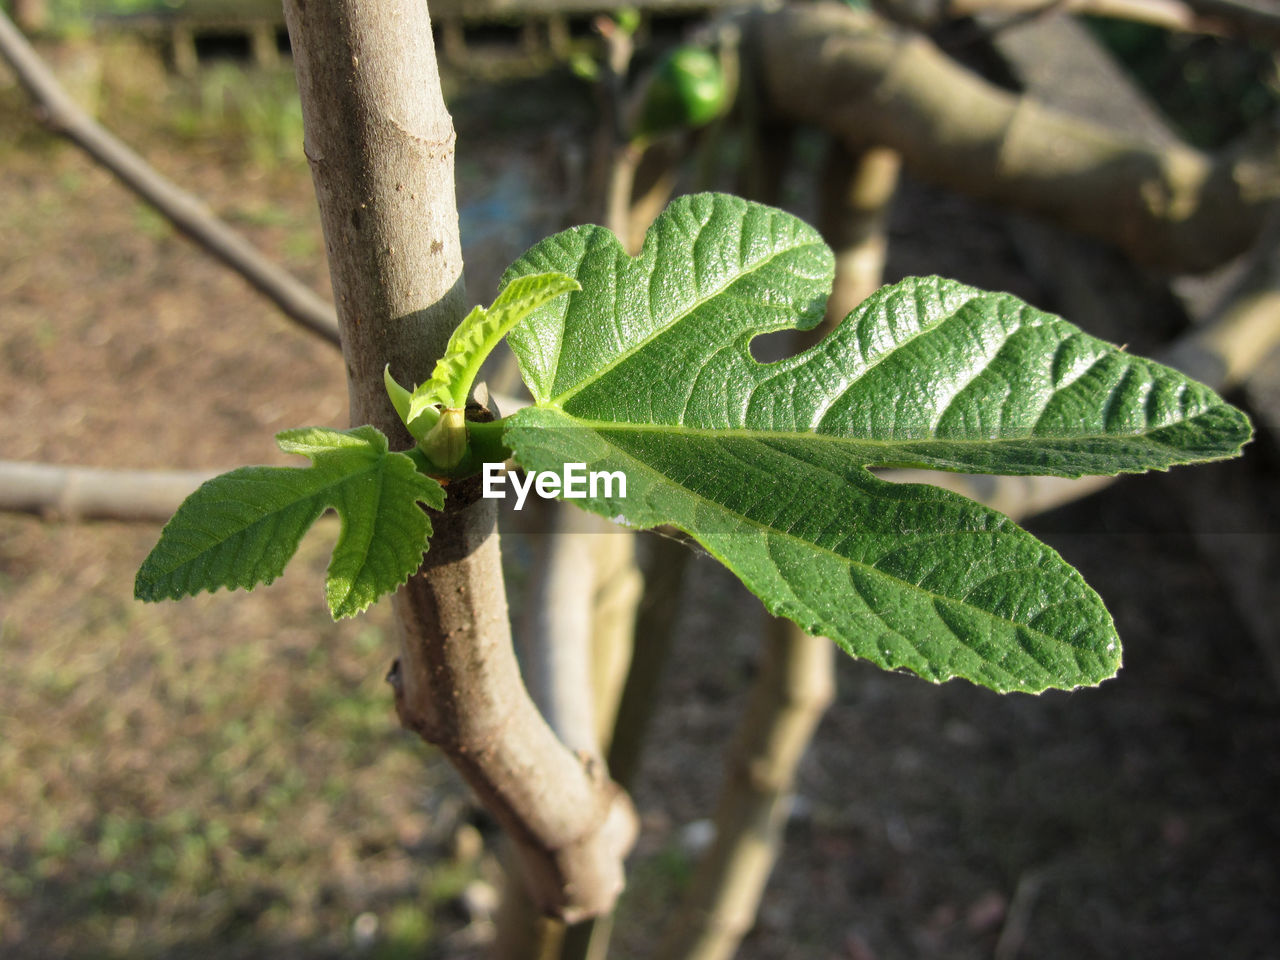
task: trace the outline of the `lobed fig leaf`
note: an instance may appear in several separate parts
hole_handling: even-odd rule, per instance
[[[909,278],[870,297],[820,344],[790,359],[764,365],[751,358],[749,342],[759,334],[818,323],[830,289],[834,258],[815,230],[784,212],[724,195],[698,195],[674,201],[651,228],[638,258],[628,257],[609,230],[579,227],[539,242],[509,269],[505,281],[555,270],[579,281],[582,290],[536,308],[508,336],[536,404],[511,416],[503,439],[526,469],[561,471],[566,462],[627,474],[627,495],[577,500],[585,508],[639,528],[671,523],[684,530],[738,575],[769,609],[885,668],[905,668],[936,682],[961,676],[999,691],[1070,688],[1114,676],[1122,655],[1112,621],[1100,598],[1059,555],[999,513],[929,485],[891,485],[866,468],[897,465],[975,472],[1071,476],[1140,471],[1236,455],[1252,431],[1245,415],[1175,370],[1126,353],[1006,294],[987,293],[941,278]]]
[[[313,466],[302,468],[255,466],[239,468],[203,483],[179,508],[137,573],[134,596],[145,601],[172,599],[220,588],[248,588],[275,580],[296,551],[303,535],[326,509],[335,508],[343,524],[327,572],[326,597],[334,619],[357,615],[382,595],[404,583],[420,565],[432,530],[430,520],[418,503],[441,510],[445,493],[438,482],[420,473],[410,456],[389,451],[386,437],[370,425],[344,431],[315,427],[284,431],[276,436],[281,450],[310,457]]]

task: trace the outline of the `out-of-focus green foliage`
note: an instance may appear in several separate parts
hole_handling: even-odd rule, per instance
[[[640,137],[655,137],[685,128],[694,128],[707,124],[725,109],[728,96],[727,84],[718,60],[709,50],[694,46],[684,46],[671,51],[657,65],[644,97],[636,132]]]
[[[173,116],[176,132],[189,139],[223,139],[242,145],[249,159],[257,166],[269,169],[283,162],[301,159],[303,133],[301,107],[291,72],[280,70],[256,70],[234,63],[222,62],[205,67],[191,82],[194,87],[190,96],[181,98]]]

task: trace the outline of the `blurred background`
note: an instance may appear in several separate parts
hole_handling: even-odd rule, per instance
[[[797,4],[764,13],[731,3],[439,2],[431,3],[446,95],[458,131],[457,190],[470,302],[489,303],[503,268],[535,240],[578,221],[608,222],[633,243],[669,195],[712,187],[755,195],[820,225],[844,260],[843,313],[877,280],[931,272],[1018,295],[1136,353],[1193,357],[1254,417],[1258,434],[1243,460],[1121,480],[1090,496],[1025,501],[1021,489],[969,488],[1014,512],[1081,570],[1110,606],[1127,649],[1122,674],[1094,690],[1002,697],[959,681],[939,687],[837,657],[835,698],[796,773],[780,859],[737,955],[754,960],[793,958],[1258,958],[1280,958],[1280,665],[1276,433],[1280,412],[1275,258],[1280,9],[1219,3],[986,3]],[[160,525],[24,494],[0,513],[0,954],[7,958],[485,957],[492,947],[503,880],[497,830],[436,752],[398,726],[384,676],[396,647],[385,604],[355,622],[329,623],[319,588],[336,525],[320,524],[280,582],[252,593],[146,607],[132,600],[132,580]],[[270,436],[301,423],[347,427],[343,366],[331,345],[295,324],[50,126],[6,64],[0,70],[0,459],[133,470],[219,471],[243,463],[286,463]],[[280,266],[327,297],[329,285],[286,35],[277,3],[234,0],[9,0],[5,7],[76,103]],[[637,635],[635,661],[663,660],[645,750],[631,782],[643,829],[613,935],[617,956],[658,956],[662,929],[689,891],[743,705],[760,674],[767,619],[758,602],[709,558],[694,554],[661,601],[673,614],[661,637]],[[929,131],[897,141],[875,109],[903,87],[890,60],[840,80],[782,72],[787,32],[814,10],[904,50],[916,45],[1007,99],[1017,119],[1054,108],[1090,126],[1009,122],[986,168]],[[1156,167],[1199,159],[1235,186],[1188,241],[1178,221],[1107,233],[1128,209],[1085,209],[1093,181],[1053,182],[1069,199],[1038,201],[1037,186],[1003,187],[1029,136],[1061,158],[1104,131]],[[661,82],[689,83],[672,51],[703,49],[723,89],[672,119],[645,112]],[[548,547],[525,527],[505,531],[514,622],[520,626]],[[961,127],[973,106],[942,79],[938,115]],[[763,52],[739,17],[782,16]],[[507,395],[519,386],[500,358],[489,383]],[[670,548],[642,538],[640,568]],[[808,83],[813,103],[797,106],[787,87]],[[621,167],[627,204],[609,206]]]

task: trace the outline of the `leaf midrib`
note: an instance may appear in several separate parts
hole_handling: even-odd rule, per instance
[[[202,556],[224,545],[233,538],[253,529],[260,524],[287,511],[321,498],[334,489],[372,472],[381,470],[386,453],[382,453],[368,468],[317,487],[313,492],[299,497],[280,507],[258,517],[251,522],[226,535],[218,537],[213,543],[188,557],[163,573],[168,576]],[[220,497],[209,502],[208,506],[233,503],[253,506],[254,502],[230,497]],[[261,483],[270,482],[266,477],[242,476],[235,480]],[[318,468],[313,467],[277,467],[268,469],[294,470],[304,473]],[[331,497],[322,500],[322,509],[337,509]]]
[[[981,438],[952,438],[932,436],[885,439],[816,432],[812,429],[771,431],[752,428],[719,428],[691,427],[681,424],[661,424],[598,420],[583,418],[554,406],[538,404],[537,409],[551,410],[578,425],[597,431],[652,432],[717,439],[739,439],[784,440],[809,439],[832,443],[888,447],[925,443],[971,445],[975,446],[1052,441],[1077,441],[1146,439],[1149,434],[1194,421],[1212,411],[1211,407],[1175,423],[1147,427],[1140,431],[1119,434],[1101,433],[1075,434],[1034,434],[1015,437]]]
[[[669,485],[686,492],[690,497],[717,508],[724,513],[760,530],[767,534],[773,534],[827,555],[847,564],[865,570],[871,575],[895,582],[935,600],[958,603],[996,622],[1027,630],[1056,646],[1065,646],[1074,651],[1079,648],[1062,642],[1030,625],[1006,618],[959,599],[940,594],[884,571],[871,564],[856,560],[829,548],[749,517],[680,483],[624,450],[605,441],[606,445],[619,456],[638,465],[641,469]],[[733,570],[732,565],[724,558],[717,556],[721,563]],[[685,530],[691,536],[697,538],[695,531]],[[812,467],[823,468],[812,464],[805,464]]]
[[[366,505],[368,511],[362,543],[357,554],[359,562],[355,566],[355,570],[348,580],[347,589],[342,595],[340,604],[330,609],[336,614],[347,615],[348,603],[356,589],[357,583],[366,571],[372,546],[378,538],[380,511],[385,498],[385,482],[376,483],[371,503]],[[342,532],[338,543],[342,545],[343,533],[349,538],[354,531],[354,525],[348,522],[348,517],[344,516]],[[380,473],[385,471],[385,454],[374,464]],[[327,576],[332,583],[334,561],[331,559]],[[335,545],[334,558],[338,553],[338,549]]]

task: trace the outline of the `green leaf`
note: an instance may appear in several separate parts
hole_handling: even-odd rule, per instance
[[[389,451],[386,436],[371,426],[344,431],[315,427],[284,431],[276,436],[281,450],[309,457],[314,465],[306,468],[243,467],[207,481],[184,501],[143,563],[135,581],[135,597],[145,601],[178,598],[224,587],[248,589],[279,577],[305,532],[327,508],[335,508],[343,524],[327,572],[326,595],[334,619],[356,615],[375,600],[405,582],[420,564],[431,532],[431,522],[418,503],[441,510],[445,492],[435,480],[420,474],[409,456]]]
[[[526,276],[506,285],[490,308],[475,307],[454,332],[430,379],[415,390],[411,398],[406,423],[417,418],[431,405],[438,404],[446,408],[464,409],[472,386],[483,362],[510,329],[537,307],[562,294],[580,288],[575,280],[557,273]]]
[[[440,419],[440,411],[434,407],[427,407],[416,417],[410,417],[412,394],[397,382],[391,374],[389,364],[384,369],[384,386],[398,415],[416,441],[421,442]]]
[[[1120,663],[1119,643],[1102,601],[1055,552],[994,511],[937,488],[889,484],[866,471],[869,465],[908,465],[953,470],[1070,476],[1147,469],[1235,455],[1250,433],[1247,417],[1177,372],[1125,353],[1005,294],[990,294],[939,278],[910,279],[878,292],[813,349],[774,364],[759,364],[748,347],[759,333],[817,324],[830,288],[833,257],[814,230],[780,211],[718,194],[678,199],[655,223],[638,258],[628,258],[610,232],[595,227],[575,228],[542,241],[511,267],[508,277],[554,270],[578,278],[583,290],[532,312],[508,337],[537,403],[511,417],[504,439],[527,470],[559,470],[570,461],[627,475],[627,496],[588,496],[580,505],[638,528],[670,523],[688,532],[738,575],[769,609],[886,668],[904,667],[936,682],[959,675],[1000,691],[1074,687],[1111,677]]]

